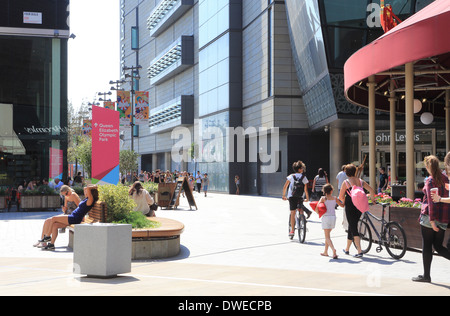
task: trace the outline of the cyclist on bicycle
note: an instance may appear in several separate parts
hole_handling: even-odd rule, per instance
[[[291,231],[289,234],[290,237],[294,236],[295,228],[295,214],[297,209],[305,211],[307,214],[307,218],[309,218],[312,212],[307,209],[303,204],[303,202],[307,202],[309,200],[308,185],[309,182],[304,173],[306,168],[306,167],[302,161],[298,161],[293,164],[292,168],[295,173],[288,176],[285,184],[283,188],[283,194],[282,196],[283,200],[289,200],[290,211]],[[303,199],[303,194],[306,194],[306,200]],[[285,194],[288,189],[287,196]]]

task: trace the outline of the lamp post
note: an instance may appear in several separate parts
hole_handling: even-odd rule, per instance
[[[132,66],[130,67],[126,66],[122,69],[125,71],[131,71],[131,74],[125,74],[125,78],[131,78],[131,115],[132,115],[130,124],[131,128],[131,150],[134,151],[134,137],[135,115],[135,84],[134,79],[139,80],[140,78],[139,73],[139,69],[142,69],[142,66],[138,65],[139,66]]]

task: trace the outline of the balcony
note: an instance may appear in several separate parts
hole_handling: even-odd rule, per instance
[[[171,130],[176,127],[194,124],[194,96],[189,96],[183,95],[178,98],[160,106],[155,108],[150,111],[150,116],[149,125],[151,134],[159,133]]]
[[[194,6],[194,0],[161,0],[151,13],[147,21],[147,25],[150,32],[150,37],[156,37],[167,29],[171,25],[190,9]]]
[[[160,55],[151,61],[150,66],[148,69],[148,76],[150,79],[150,85],[157,85],[171,78],[189,68],[193,66],[194,62],[194,41],[192,36],[182,36]]]

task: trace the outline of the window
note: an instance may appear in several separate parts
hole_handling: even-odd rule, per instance
[[[131,49],[134,50],[138,50],[139,48],[139,30],[137,26],[135,26],[131,28]]]

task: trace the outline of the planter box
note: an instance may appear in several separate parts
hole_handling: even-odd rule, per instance
[[[0,210],[3,209],[7,208],[7,203],[6,196],[0,196]]]
[[[422,249],[422,242],[421,227],[419,221],[420,214],[421,210],[416,208],[389,207],[389,220],[397,222],[402,226],[405,231],[407,238],[407,244],[408,248]],[[445,239],[444,240],[444,246],[446,246],[450,236],[450,230],[447,230]]]
[[[22,196],[21,197],[21,201],[20,205],[21,209],[26,210],[46,210],[51,209],[55,210],[61,207],[61,202],[60,197],[59,195],[45,196],[28,196],[24,195]]]
[[[91,224],[75,225],[74,244],[74,255],[73,259],[74,267],[74,272],[96,278],[109,278],[116,277],[117,275],[131,272],[132,240],[132,229],[131,225],[115,224]]]

